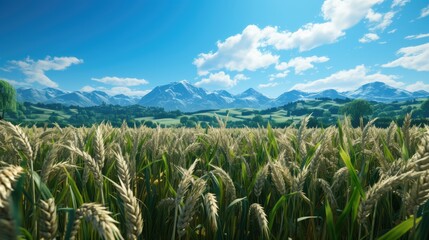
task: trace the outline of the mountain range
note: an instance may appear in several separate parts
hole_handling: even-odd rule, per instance
[[[225,90],[209,91],[195,86],[186,81],[181,81],[155,87],[151,92],[140,98],[131,97],[122,94],[111,96],[102,91],[83,92],[79,91],[70,92],[52,88],[39,89],[31,88],[17,88],[17,100],[21,102],[44,103],[60,103],[66,105],[76,105],[85,107],[101,105],[102,103],[125,106],[136,104],[147,106],[151,106],[162,107],[166,110],[177,110],[188,112],[211,109],[232,108],[251,108],[260,109],[281,106],[294,101],[320,98],[341,99],[365,99],[370,101],[385,102],[402,101],[415,99],[429,97],[429,93],[423,90],[412,92],[397,88],[392,87],[382,82],[374,82],[363,85],[353,91],[343,92],[339,92],[333,89],[326,90],[319,92],[305,92],[297,90],[288,91],[273,99],[265,96],[254,89],[250,88],[240,94],[234,95]]]

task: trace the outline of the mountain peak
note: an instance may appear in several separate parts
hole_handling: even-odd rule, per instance
[[[346,93],[347,96],[351,98],[360,98],[372,101],[384,102],[388,102],[406,100],[415,98],[412,93],[405,90],[396,88],[389,85],[383,82],[376,81],[376,82],[367,83],[361,86],[357,89],[353,91]]]
[[[249,88],[243,92],[237,96],[243,97],[248,96],[262,96],[264,95],[253,88]]]

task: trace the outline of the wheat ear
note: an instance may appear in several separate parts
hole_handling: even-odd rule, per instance
[[[416,176],[412,172],[408,172],[403,174],[387,177],[389,178],[382,179],[368,189],[365,199],[362,200],[359,207],[358,215],[360,223],[364,223],[366,219],[371,213],[373,208],[378,201],[382,196],[388,192],[392,191],[393,188],[404,183],[405,182]]]
[[[98,164],[100,169],[103,169],[105,160],[105,149],[104,144],[103,135],[102,131],[101,126],[98,126],[95,132],[94,151],[95,156],[95,160]]]
[[[218,227],[217,223],[218,213],[218,206],[217,202],[216,197],[213,193],[206,193],[204,199],[204,203],[205,207],[209,222],[213,232],[216,232]]]
[[[119,230],[116,225],[118,223],[111,216],[111,212],[107,211],[105,207],[100,204],[94,203],[84,203],[80,208],[76,210],[75,216],[75,220],[71,232],[70,239],[73,240],[78,236],[76,236],[80,228],[80,223],[83,218],[88,222],[92,224],[99,234],[101,236],[105,239],[123,239]]]
[[[136,239],[141,233],[143,229],[143,220],[141,210],[139,206],[137,198],[134,195],[131,189],[127,186],[120,180],[120,185],[116,185],[117,189],[124,204],[125,215],[127,230],[127,239]]]
[[[195,182],[190,193],[189,193],[187,198],[186,198],[184,206],[180,213],[177,224],[177,231],[180,237],[184,236],[186,232],[186,231],[190,224],[190,223],[193,219],[194,214],[196,210],[196,206],[200,197],[204,191],[206,182],[202,179],[200,178],[195,181]]]
[[[261,195],[263,186],[265,185],[265,181],[266,181],[268,174],[269,166],[267,163],[263,168],[259,170],[259,171],[257,174],[255,183],[254,188],[254,190],[255,196],[259,197]]]
[[[222,180],[223,184],[224,184],[226,189],[225,195],[226,202],[230,203],[232,201],[236,199],[236,189],[232,179],[231,178],[227,172],[221,168],[211,165],[215,170],[214,173],[218,175]]]
[[[0,208],[4,208],[7,203],[10,195],[13,190],[13,185],[18,179],[20,175],[23,171],[23,168],[19,166],[7,166],[9,167],[5,167],[0,170]]]
[[[267,216],[263,208],[260,204],[256,203],[254,203],[250,206],[248,218],[250,219],[252,215],[253,216],[257,219],[259,229],[262,234],[264,238],[269,239],[269,232]]]
[[[40,208],[40,219],[39,223],[40,235],[41,239],[48,240],[55,239],[55,238],[57,234],[58,225],[57,218],[56,206],[54,198],[49,198],[48,200],[44,201],[45,200],[40,200],[39,204]]]
[[[113,154],[115,156],[118,173],[120,179],[124,184],[126,186],[130,186],[130,174],[128,165],[125,160],[121,153],[119,152],[114,151]]]
[[[82,151],[78,148],[72,144],[69,145],[71,146],[63,146],[66,148],[83,158],[83,161],[84,159],[86,165],[88,166],[91,171],[93,175],[95,180],[99,187],[102,187],[103,183],[103,176],[98,164],[96,162],[87,152]]]
[[[270,162],[269,165],[270,172],[271,178],[278,192],[282,195],[284,195],[286,192],[286,188],[284,178],[282,173],[278,166],[277,166]]]
[[[4,121],[0,121],[0,125],[3,125],[8,131],[11,134],[15,141],[14,143],[16,143],[19,149],[20,150],[24,152],[27,158],[27,160],[32,161],[33,159],[33,151],[29,140],[27,136],[19,126],[16,126],[9,122]]]

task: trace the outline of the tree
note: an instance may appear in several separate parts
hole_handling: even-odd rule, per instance
[[[421,107],[420,107],[423,113],[424,118],[425,117],[429,117],[429,99],[425,100],[422,104]]]
[[[341,112],[350,116],[351,117],[352,125],[356,127],[357,126],[359,125],[360,120],[361,116],[362,118],[367,115],[372,114],[372,109],[370,104],[368,101],[361,99],[356,99],[351,102],[346,104],[342,107]]]
[[[180,123],[183,125],[185,125],[189,118],[185,116],[184,116],[180,118]]]
[[[0,80],[0,109],[1,111],[0,120],[4,118],[5,112],[8,110],[12,110],[13,112],[16,108],[16,92],[14,88],[7,82],[3,80]]]

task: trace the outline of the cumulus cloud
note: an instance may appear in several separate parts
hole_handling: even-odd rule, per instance
[[[314,63],[323,63],[329,61],[329,58],[325,56],[320,56],[322,57],[316,56],[313,56],[309,57],[297,57],[292,59],[287,62],[283,62],[276,65],[276,69],[279,70],[284,70],[290,68],[294,68],[295,74],[300,74],[305,71],[314,68],[313,62]]]
[[[113,77],[105,76],[107,77],[99,78],[92,78],[90,79],[96,81],[111,85],[120,86],[135,86],[142,85],[150,83],[144,79],[133,78],[129,78]]]
[[[383,16],[382,14],[378,13],[371,9],[370,9],[367,14],[365,18],[370,22],[377,22],[381,21],[381,20]]]
[[[64,70],[70,66],[74,64],[78,64],[83,63],[83,60],[75,57],[52,57],[48,56],[44,59],[38,60],[34,60],[28,57],[22,61],[15,61],[17,60],[9,61],[13,68],[17,68],[26,76],[25,80],[29,83],[38,83],[45,86],[52,87],[58,87],[58,84],[46,76],[46,71],[59,70]]]
[[[429,92],[429,84],[426,84],[421,81],[418,81],[413,84],[407,85],[405,89],[412,92],[422,90],[424,90]]]
[[[269,81],[272,81],[279,78],[284,78],[288,75],[289,71],[290,70],[288,70],[278,73],[274,74],[270,74],[269,79]]]
[[[395,60],[385,64],[381,67],[401,67],[414,70],[421,71],[429,71],[429,43],[419,45],[402,48],[398,50],[397,54],[402,55],[402,56]]]
[[[132,97],[141,97],[145,95],[151,91],[152,90],[138,90],[132,89],[125,87],[115,87],[111,88],[99,87],[95,88],[91,86],[85,86],[81,88],[80,91],[86,92],[90,92],[98,90],[101,91],[105,92],[109,95],[114,96],[114,95],[123,94]]]
[[[283,50],[298,49],[301,51],[307,51],[320,46],[336,42],[339,38],[345,35],[345,31],[355,25],[364,18],[367,17],[378,20],[384,18],[374,13],[376,16],[369,16],[368,14],[372,7],[384,1],[382,0],[325,0],[321,10],[324,21],[317,23],[307,23],[297,30],[293,32],[280,30],[276,27],[268,26],[262,29],[254,25],[249,25],[239,34],[229,37],[225,41],[217,43],[217,50],[214,52],[202,53],[195,59],[193,63],[197,68],[199,75],[207,75],[209,72],[224,69],[231,71],[240,71],[247,70],[254,71],[261,68],[265,68],[273,64],[277,64],[279,57],[268,50],[270,49]]]
[[[377,30],[383,31],[389,26],[393,23],[393,19],[396,13],[395,11],[390,11],[386,13],[382,16],[382,17],[370,30],[374,31]]]
[[[259,83],[258,88],[269,88],[273,87],[278,86],[278,83],[276,82],[272,82],[264,84],[260,84]]]
[[[363,43],[367,43],[378,40],[379,38],[379,36],[377,34],[373,33],[368,33],[363,36],[363,37],[359,39],[359,42]]]
[[[325,90],[330,89],[335,89],[339,91],[348,91],[353,90],[364,84],[377,81],[382,82],[394,87],[400,87],[404,86],[404,83],[396,81],[398,77],[394,75],[386,75],[379,72],[371,74],[369,74],[369,69],[363,65],[359,65],[354,68],[355,69],[343,70],[335,73],[325,78],[313,81],[306,83],[302,83],[294,85],[292,89],[307,91],[312,91],[316,92]]]
[[[405,39],[417,39],[429,37],[429,33],[426,33],[424,34],[410,35],[405,37]]]
[[[209,73],[209,71],[222,69],[226,69],[232,71],[240,71],[247,70],[254,71],[258,69],[267,67],[277,62],[280,57],[262,49],[263,45],[262,40],[265,30],[260,29],[254,25],[249,25],[244,29],[242,33],[228,38],[223,42],[218,42],[217,44],[218,50],[214,53],[201,53],[198,58],[194,60],[193,64],[197,66],[199,75],[205,75]]]
[[[429,16],[429,5],[427,6],[421,10],[420,18],[423,18]]]
[[[219,87],[223,87],[230,88],[236,85],[239,81],[247,79],[249,79],[242,74],[238,74],[233,78],[229,77],[231,76],[222,71],[215,73],[210,73],[208,77],[204,78],[200,81],[196,82],[195,85],[199,87],[204,85],[206,86]]]

